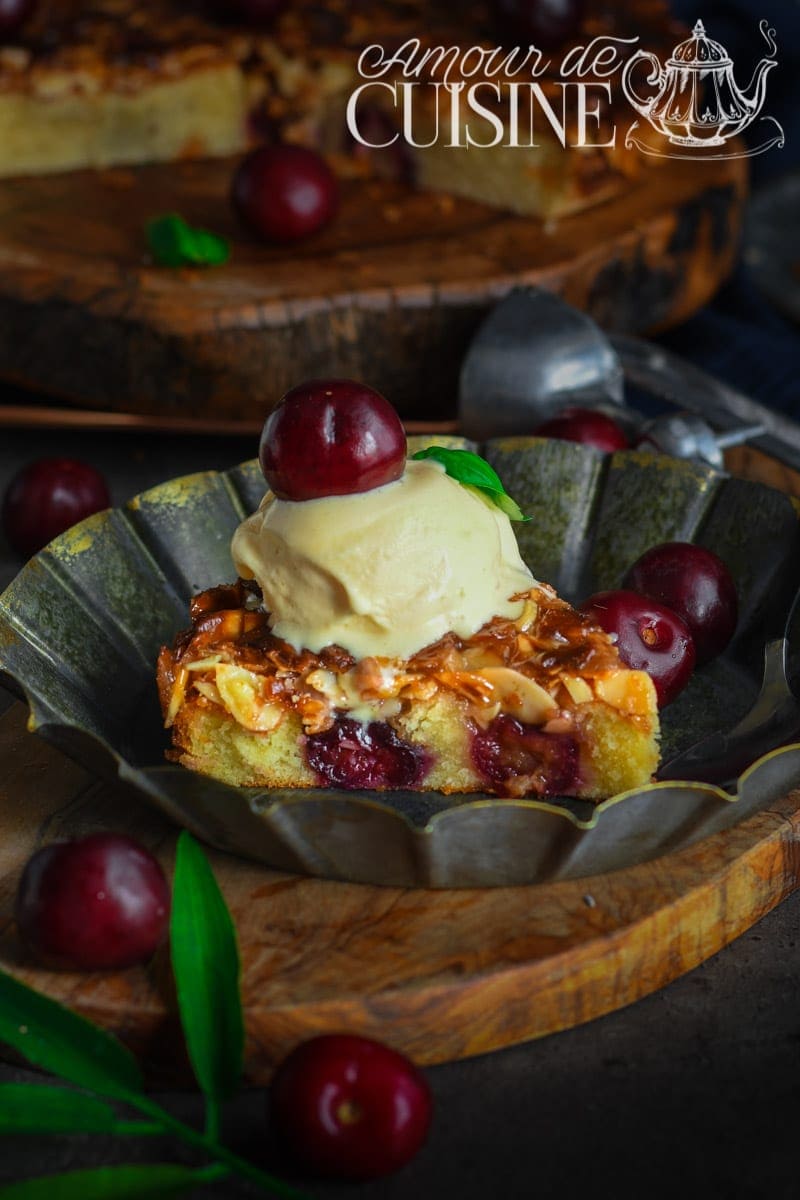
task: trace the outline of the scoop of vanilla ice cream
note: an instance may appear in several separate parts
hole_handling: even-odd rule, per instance
[[[335,642],[355,656],[408,657],[451,631],[466,639],[495,615],[513,619],[520,615],[524,603],[509,598],[531,588],[536,582],[521,558],[509,518],[480,493],[455,481],[433,460],[409,461],[402,478],[368,492],[296,502],[277,499],[268,491],[258,511],[244,521],[234,534],[231,551],[239,576],[257,580],[272,618],[271,630],[296,648],[317,651]]]

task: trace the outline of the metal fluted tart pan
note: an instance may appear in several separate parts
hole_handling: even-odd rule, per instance
[[[238,789],[189,772],[164,760],[168,739],[161,725],[154,675],[157,650],[188,624],[187,603],[194,592],[234,578],[228,547],[235,526],[260,500],[265,486],[255,461],[222,473],[204,473],[173,480],[136,497],[127,506],[93,516],[56,540],[27,564],[0,598],[0,667],[31,705],[31,727],[85,765],[120,776],[179,823],[214,845],[282,870],[385,885],[444,887],[509,885],[583,876],[618,869],[680,848],[740,821],[800,784],[800,747],[777,748],[742,776],[735,796],[703,784],[655,784],[611,798],[595,807],[581,801],[528,801],[424,793]],[[703,465],[635,452],[607,456],[575,443],[518,438],[489,442],[483,450],[531,521],[516,527],[523,555],[537,578],[551,582],[565,598],[577,601],[600,588],[617,586],[627,567],[650,545],[673,539],[698,541],[722,555],[736,577],[741,623],[727,654],[698,671],[686,691],[662,713],[664,754],[669,756],[714,728],[731,728],[752,704],[760,681],[763,614],[773,594],[800,563],[800,520],[791,499],[775,489],[727,476]]]

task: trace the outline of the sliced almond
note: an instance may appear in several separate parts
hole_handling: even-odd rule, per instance
[[[336,674],[328,669],[318,668],[308,673],[306,677],[306,683],[316,691],[322,694],[335,705],[340,706],[343,699],[343,692]]]
[[[515,622],[518,629],[523,630],[527,630],[535,621],[537,617],[539,606],[536,600],[529,595],[525,600],[522,612]]]
[[[509,713],[524,723],[536,725],[544,723],[556,715],[558,707],[552,696],[540,685],[533,680],[510,668],[504,667],[487,667],[479,672],[480,676],[492,685],[493,692],[492,699],[499,700],[503,711]]]
[[[216,669],[216,683],[224,707],[237,722],[245,728],[254,732],[267,732],[277,727],[283,716],[283,709],[277,704],[263,697],[263,680],[259,675],[232,664],[219,664]]]
[[[216,666],[221,660],[221,654],[213,654],[201,659],[184,664],[184,670],[191,672],[204,671]]]
[[[206,680],[197,680],[194,685],[196,691],[206,699],[212,703],[221,707],[224,707],[219,691],[214,683]]]
[[[180,668],[177,674],[172,688],[169,705],[164,722],[165,728],[170,728],[174,722],[178,712],[184,701],[186,688],[189,678],[188,673],[184,668]]]
[[[467,646],[462,653],[463,665],[465,670],[476,671],[489,667],[501,666],[503,661],[500,655],[489,646],[478,645],[476,646]]]
[[[594,698],[594,694],[589,684],[583,679],[577,676],[561,675],[561,681],[575,704],[590,703]]]

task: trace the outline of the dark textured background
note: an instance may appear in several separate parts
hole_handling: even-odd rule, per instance
[[[620,1199],[795,1200],[800,1193],[797,1128],[800,1117],[800,897],[795,895],[727,950],[661,992],[587,1026],[486,1057],[429,1070],[437,1108],[430,1143],[410,1167],[393,1178],[362,1187],[309,1186],[313,1196],[362,1200],[450,1197],[460,1200],[613,1197]],[[666,339],[670,345],[764,402],[800,417],[800,334],[757,295],[743,270],[713,304]],[[779,67],[770,74],[766,110],[783,121],[787,147],[752,161],[758,185],[798,162],[800,139],[800,5],[797,0],[675,1],[675,8],[690,24],[701,15],[710,34],[727,46],[737,64],[736,79],[745,85],[762,50],[757,21],[767,16],[777,30]],[[194,469],[227,467],[254,454],[252,444],[218,439],[112,438],[0,432],[0,493],[19,464],[42,453],[68,453],[93,460],[111,479],[115,504],[151,484]],[[176,1149],[168,1143],[110,1143],[101,1138],[4,1140],[0,1149],[0,1181],[92,1163],[172,1157]],[[257,1161],[277,1165],[261,1093],[244,1093],[227,1110],[226,1126],[232,1146]],[[171,1095],[165,1103],[183,1119],[201,1121],[201,1104],[194,1095]],[[10,579],[19,564],[0,542],[0,587]],[[257,1194],[244,1186],[224,1184],[201,1194],[236,1197]],[[0,1067],[0,1080],[33,1077],[10,1067]]]

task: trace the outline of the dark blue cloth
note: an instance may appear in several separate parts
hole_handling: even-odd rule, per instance
[[[698,18],[702,18],[708,36],[724,45],[733,61],[733,77],[741,89],[746,89],[758,61],[769,56],[767,44],[759,30],[760,20],[766,19],[775,32],[777,66],[768,73],[766,99],[761,113],[776,118],[782,125],[785,135],[785,146],[750,160],[754,184],[800,164],[800,3],[783,0],[671,0],[671,8],[676,17],[691,27]],[[755,131],[755,140],[763,139],[763,130],[756,121],[744,137]]]
[[[713,302],[685,324],[658,340],[765,405],[800,420],[800,327],[784,317],[759,293],[742,264]],[[736,81],[745,88],[758,59],[765,55],[765,44],[759,32],[759,21],[766,16],[776,31],[778,66],[769,74],[764,111],[780,120],[786,136],[786,145],[751,160],[753,186],[766,186],[783,171],[800,166],[800,4],[779,0],[671,0],[674,14],[691,26],[700,16],[709,35],[726,47],[734,61]]]
[[[744,269],[740,269],[711,304],[681,326],[657,340],[754,399],[800,421],[800,328],[785,319],[755,287]]]

